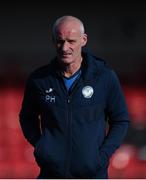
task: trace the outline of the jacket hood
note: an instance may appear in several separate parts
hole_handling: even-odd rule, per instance
[[[99,58],[88,50],[83,50],[82,52],[83,60],[82,64],[83,76],[84,74],[83,78],[86,80],[93,79],[97,77],[97,76],[108,68],[109,70],[109,67],[105,60],[100,58]]]

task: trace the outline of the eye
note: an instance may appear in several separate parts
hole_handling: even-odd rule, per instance
[[[77,41],[73,40],[69,40],[67,41],[71,44],[73,44]]]

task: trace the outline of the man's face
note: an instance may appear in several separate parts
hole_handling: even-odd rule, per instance
[[[58,55],[59,60],[65,64],[67,64],[76,63],[79,59],[80,61],[81,55],[81,51],[82,47],[86,44],[87,40],[87,38],[86,34],[81,33],[80,27],[78,23],[70,22],[62,24],[58,27],[54,41],[57,52],[57,57]]]

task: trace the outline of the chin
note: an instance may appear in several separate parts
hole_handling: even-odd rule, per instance
[[[65,58],[61,58],[61,61],[65,64],[69,64],[73,62],[72,59]]]

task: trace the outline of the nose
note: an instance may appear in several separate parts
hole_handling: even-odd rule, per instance
[[[65,41],[62,45],[62,49],[63,51],[67,51],[69,47],[69,45],[67,41]]]

